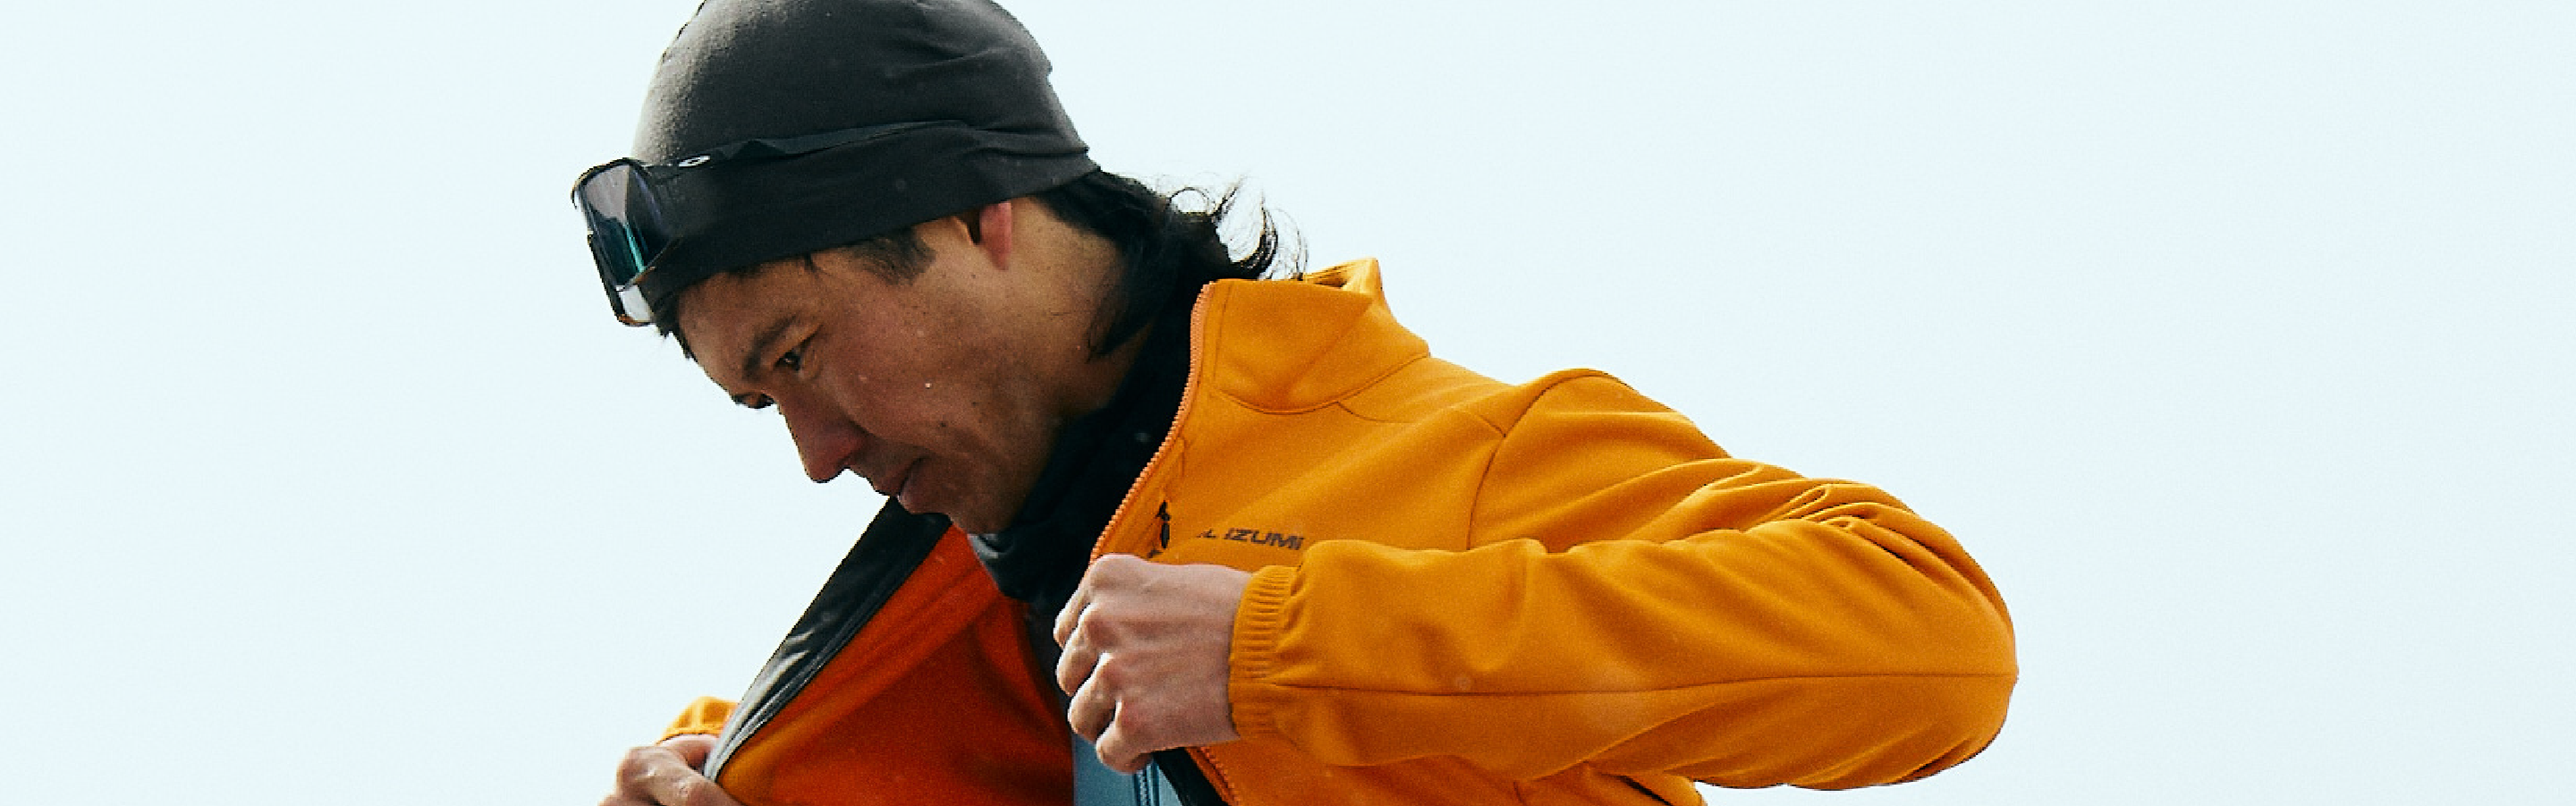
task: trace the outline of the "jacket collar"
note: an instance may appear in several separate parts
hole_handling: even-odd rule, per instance
[[[1342,400],[1407,364],[1429,355],[1428,344],[1396,322],[1383,294],[1377,261],[1363,259],[1308,273],[1301,282],[1223,281],[1211,284],[1202,305],[1194,347],[1196,382],[1200,393],[1221,395],[1254,410],[1277,413],[1311,410]]]

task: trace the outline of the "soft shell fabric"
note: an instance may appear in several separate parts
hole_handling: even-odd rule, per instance
[[[1096,547],[1170,563],[1220,563],[1256,573],[1234,620],[1231,699],[1240,741],[1189,750],[1219,794],[1237,806],[1405,803],[1696,803],[1694,780],[1726,786],[1848,787],[1915,779],[1968,759],[1997,734],[2016,675],[2009,619],[1994,586],[1948,534],[1878,489],[1729,458],[1687,421],[1599,372],[1569,371],[1509,386],[1437,359],[1388,312],[1374,263],[1360,261],[1292,282],[1221,282],[1208,287],[1193,318],[1191,374],[1175,428]],[[750,805],[848,802],[903,776],[937,782],[899,792],[962,801],[1046,802],[1044,748],[1062,735],[1061,715],[1028,713],[1050,678],[1027,669],[1014,606],[978,577],[918,573],[826,669],[866,668],[862,684],[815,682],[790,707],[845,714],[829,730],[796,730],[788,712],[746,743],[718,780]],[[721,704],[703,703],[674,732],[714,731]],[[900,714],[914,696],[942,696],[941,719]],[[933,555],[970,563],[962,535],[951,534]],[[968,772],[1022,761],[1031,765],[988,781]],[[908,693],[931,680],[965,689]]]

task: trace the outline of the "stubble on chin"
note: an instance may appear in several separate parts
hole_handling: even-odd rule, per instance
[[[995,534],[1007,527],[1016,516],[1034,485],[1034,478],[1023,480],[1008,480],[1003,484],[985,488],[993,492],[986,495],[969,495],[945,512],[954,527],[971,534]]]

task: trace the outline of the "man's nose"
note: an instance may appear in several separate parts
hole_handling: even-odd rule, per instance
[[[837,477],[865,443],[865,435],[855,425],[828,407],[778,401],[778,405],[809,479],[821,483]]]

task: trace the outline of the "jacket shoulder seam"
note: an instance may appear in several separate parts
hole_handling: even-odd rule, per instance
[[[1518,424],[1539,401],[1558,388],[1579,380],[1599,378],[1616,382],[1615,378],[1597,370],[1569,369],[1553,373],[1510,413],[1509,422],[1498,422],[1484,411],[1470,408],[1468,414],[1494,431],[1497,439],[1493,450],[1487,451],[1477,475],[1478,483],[1467,504],[1467,533],[1471,535],[1478,531],[1483,512],[1482,501],[1487,490],[1495,481],[1495,465]]]

